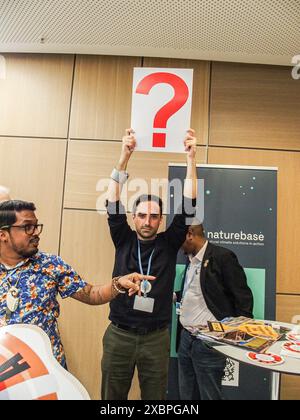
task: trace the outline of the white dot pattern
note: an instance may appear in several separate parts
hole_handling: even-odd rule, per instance
[[[63,0],[0,0],[0,44],[52,44],[102,46],[113,47],[117,46],[143,48],[163,48],[175,51],[199,51],[237,53],[252,55],[285,56],[293,56],[300,53],[300,0]]]

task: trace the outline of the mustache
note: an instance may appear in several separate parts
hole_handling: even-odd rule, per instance
[[[33,237],[32,240],[31,238],[29,242],[31,243],[35,242],[39,242],[40,240],[41,239],[37,236]]]

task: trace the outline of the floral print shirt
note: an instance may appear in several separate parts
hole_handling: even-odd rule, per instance
[[[0,326],[23,323],[26,324],[35,324],[44,330],[49,336],[52,346],[54,356],[62,366],[66,367],[66,363],[65,356],[59,333],[57,320],[59,316],[60,308],[57,299],[58,292],[63,299],[69,297],[87,285],[77,273],[58,256],[48,254],[40,252],[13,268],[7,268],[0,263]],[[7,322],[6,317],[6,299],[8,291],[14,285],[19,291],[19,305],[15,312],[11,312],[11,317]]]

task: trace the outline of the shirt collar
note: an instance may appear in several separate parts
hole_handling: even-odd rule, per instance
[[[207,240],[201,249],[200,249],[198,253],[194,256],[190,254],[189,257],[189,261],[190,259],[191,264],[195,265],[201,263],[203,259],[208,243],[208,241]]]
[[[17,266],[11,267],[7,266],[2,263],[0,263],[0,269],[7,271],[14,270],[25,265],[27,265],[27,263],[29,263],[37,259],[38,254],[39,256],[39,251],[38,253],[31,257],[27,258],[16,265]]]

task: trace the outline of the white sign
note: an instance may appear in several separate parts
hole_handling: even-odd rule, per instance
[[[34,400],[38,399],[49,400],[89,400],[90,398],[87,392],[80,382],[72,375],[63,368],[53,356],[50,340],[47,334],[41,329],[34,325],[17,324],[0,328],[0,400]]]
[[[137,142],[136,150],[141,151],[176,152],[184,152],[184,147],[183,142],[190,125],[192,94],[193,69],[147,68],[134,68],[132,100],[131,127],[134,131]]]

